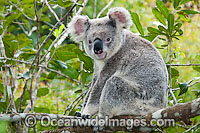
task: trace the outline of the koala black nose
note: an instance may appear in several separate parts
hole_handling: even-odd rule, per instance
[[[102,40],[98,39],[95,39],[94,44],[94,53],[97,54],[101,54],[103,51],[103,44]]]

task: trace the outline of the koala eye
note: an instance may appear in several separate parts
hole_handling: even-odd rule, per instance
[[[93,43],[91,42],[93,41],[89,40],[89,44]]]
[[[110,38],[106,38],[106,43],[108,43],[112,41],[112,38],[108,37]]]

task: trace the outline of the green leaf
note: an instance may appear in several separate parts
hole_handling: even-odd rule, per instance
[[[76,90],[75,89],[74,93],[81,93],[83,91],[80,89]]]
[[[168,29],[170,36],[173,32],[174,28],[174,15],[173,14],[169,14],[167,19],[168,21]]]
[[[152,34],[154,34],[159,35],[163,33],[159,31],[159,30],[152,27],[148,27],[147,30]]]
[[[182,0],[173,0],[173,5],[175,9],[178,7],[181,1]]]
[[[188,84],[186,83],[178,83],[180,90],[179,94],[177,95],[179,96],[187,92],[188,88]]]
[[[57,74],[53,72],[50,72],[47,77],[49,79],[54,79]]]
[[[79,60],[84,62],[84,67],[85,69],[90,71],[93,72],[93,62],[91,58],[85,55],[84,54],[80,49],[75,49],[74,51],[78,56],[78,58],[81,59]]]
[[[5,27],[9,26],[12,22],[20,17],[20,13],[14,13],[12,14],[7,17],[6,18],[6,22],[3,24],[5,24],[4,27]]]
[[[161,32],[165,31],[163,32],[167,33],[167,29],[164,27],[160,25],[158,27]]]
[[[82,81],[83,87],[85,85],[88,74],[88,73],[83,70],[81,71]]]
[[[182,23],[178,23],[176,24],[175,25],[175,30],[177,30],[178,31],[182,25]]]
[[[65,63],[58,60],[55,60],[55,64],[56,63],[60,66],[65,69],[69,68],[68,67]]]
[[[137,13],[132,13],[132,15],[133,21],[137,29],[140,33],[142,35],[144,35],[144,32],[141,24],[139,20],[139,15],[138,17]]]
[[[191,10],[187,9],[189,10],[180,10],[188,14],[200,14],[200,12],[198,11]]]
[[[30,74],[31,73],[27,72],[24,74],[20,73],[17,75],[17,79],[26,79],[27,80],[31,78],[30,75]]]
[[[200,72],[200,66],[192,66],[192,67],[195,71]]]
[[[164,18],[157,8],[153,8],[152,11],[155,16],[159,22],[163,24],[164,25],[166,25],[165,19]]]
[[[177,31],[179,34],[180,35],[184,34],[183,33],[183,31],[181,29]]]
[[[32,40],[27,37],[26,34],[22,33],[23,34],[18,34],[17,37],[18,42],[19,46],[18,48],[20,49],[24,47],[32,44]]]
[[[76,69],[75,69],[70,65],[68,64],[67,66],[64,62],[57,60],[53,61],[56,63],[53,64],[52,62],[52,66],[53,65],[58,69],[60,69],[62,73],[68,76],[73,79],[77,79],[77,78],[79,74]]]
[[[151,42],[158,36],[154,34],[152,34],[147,36],[141,36],[144,38],[150,41]]]
[[[72,2],[68,0],[67,1],[59,0],[57,1],[58,5],[60,5],[62,7],[68,7],[72,5]]]
[[[183,21],[185,21],[189,23],[191,22],[191,19],[187,17],[187,15],[180,14],[178,11],[178,14],[182,20]]]
[[[74,59],[72,58],[77,58],[77,55],[73,52],[65,51],[67,52],[61,51],[58,52],[57,50],[54,56],[54,59],[64,61],[65,62],[67,60]]]
[[[163,2],[162,1],[158,1],[157,0],[156,5],[161,12],[164,16],[166,18],[168,18],[169,12],[167,8]]]
[[[171,78],[174,78],[179,76],[179,71],[174,68],[171,68]],[[167,67],[168,71],[168,76],[170,73],[170,67],[169,66]]]
[[[187,3],[188,2],[193,0],[181,0],[180,5],[183,4]]]
[[[77,79],[79,74],[76,69],[74,69],[71,65],[67,65],[68,68],[66,69],[62,69],[62,73],[66,74],[68,76],[73,79]]]
[[[39,88],[37,93],[37,97],[39,97],[47,95],[49,93],[49,89],[47,88]]]

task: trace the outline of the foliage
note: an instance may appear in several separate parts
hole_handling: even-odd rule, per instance
[[[1,73],[0,86],[0,113],[14,113],[10,104],[10,92],[13,93],[15,106],[17,111],[23,112],[31,100],[30,96],[33,92],[35,87],[37,90],[37,99],[34,108],[34,112],[62,114],[75,98],[79,96],[83,91],[87,90],[87,87],[91,80],[93,69],[93,62],[80,47],[68,37],[62,42],[58,41],[64,36],[60,37],[66,30],[65,26],[73,15],[70,11],[74,4],[69,0],[52,0],[48,2],[50,8],[41,1],[37,0],[0,0],[0,60]],[[179,103],[190,101],[200,96],[199,83],[200,66],[179,67],[173,66],[169,64],[189,64],[187,63],[197,64],[200,62],[199,47],[198,43],[200,43],[197,34],[199,35],[200,31],[196,31],[199,27],[199,19],[198,2],[189,0],[173,0],[167,4],[159,0],[155,1],[146,0],[136,1],[116,0],[111,6],[125,6],[131,13],[134,25],[131,29],[133,32],[137,32],[142,37],[152,42],[159,49],[163,56],[167,65],[171,81],[171,85],[176,98]],[[91,17],[96,16],[93,10],[95,8],[98,14],[108,1],[97,1],[98,6],[94,8],[94,1],[89,1],[83,11],[83,14],[87,14]],[[60,20],[67,14],[66,18],[61,23],[54,27],[57,23],[55,13]],[[77,107],[71,111],[71,115],[82,107],[80,102]],[[170,93],[169,100],[169,106],[175,104]],[[44,128],[38,124],[36,128],[39,131],[53,127]],[[5,125],[12,127],[8,124],[3,122],[0,124],[1,128]],[[82,0],[76,6],[78,10],[81,6]],[[186,4],[193,4],[193,8],[188,8]],[[39,68],[44,68],[43,72],[39,75]],[[193,120],[193,125],[200,118],[197,118]],[[182,127],[176,127],[179,131],[183,131]],[[36,76],[39,76],[39,82],[36,82]],[[174,129],[168,128],[172,132]],[[33,129],[28,130],[33,131]]]

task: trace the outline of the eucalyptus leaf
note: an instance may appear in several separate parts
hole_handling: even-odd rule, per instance
[[[162,1],[158,0],[156,3],[156,5],[157,7],[164,16],[166,18],[168,18],[169,12],[169,11],[165,5]]]
[[[135,25],[137,29],[140,33],[142,35],[144,35],[144,32],[142,26],[140,22],[139,17],[137,14],[138,13],[134,13],[130,14],[132,15],[133,22]]]
[[[37,97],[39,97],[47,95],[49,93],[49,89],[47,88],[39,88],[37,93]]]
[[[180,91],[178,95],[179,96],[187,92],[188,90],[188,84],[186,83],[178,83],[180,90]]]
[[[161,22],[165,27],[166,23],[164,18],[157,8],[153,8],[152,11],[158,21]]]
[[[173,0],[173,5],[175,9],[178,7],[181,1],[182,0]]]
[[[174,15],[173,14],[169,14],[167,19],[168,21],[168,29],[170,36],[173,32],[174,28]]]

